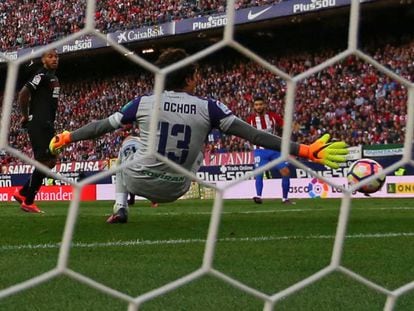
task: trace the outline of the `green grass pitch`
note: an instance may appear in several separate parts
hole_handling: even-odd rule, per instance
[[[194,271],[201,267],[212,207],[212,200],[181,200],[171,204],[162,204],[157,208],[151,208],[148,202],[139,201],[130,209],[129,224],[108,225],[104,222],[111,211],[113,202],[89,202],[81,204],[69,260],[69,268],[134,297],[152,290]],[[267,200],[261,205],[256,205],[249,200],[225,200],[213,266],[218,270],[247,285],[270,295],[286,288],[326,267],[330,262],[339,212],[340,200],[328,199],[303,199],[293,206],[284,206],[277,200]],[[410,199],[368,199],[353,200],[342,262],[343,266],[388,289],[393,290],[414,280],[414,201]],[[28,214],[20,211],[16,203],[1,203],[0,208],[0,289],[4,289],[52,269],[56,266],[61,239],[69,206],[69,202],[48,202],[39,204],[46,214]],[[128,304],[65,276],[61,276],[38,286],[0,300],[0,310],[127,310]],[[284,299],[275,305],[275,310],[364,310],[382,310],[387,297],[336,271],[335,273]],[[263,310],[262,301],[212,276],[205,276],[165,295],[143,304],[139,310]],[[414,310],[414,292],[412,291],[398,299],[395,310]]]

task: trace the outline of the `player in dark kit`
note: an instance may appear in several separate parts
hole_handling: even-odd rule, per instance
[[[21,122],[23,128],[27,128],[35,159],[50,168],[54,167],[56,163],[56,156],[51,154],[49,150],[49,143],[55,134],[54,126],[60,90],[60,84],[55,72],[58,66],[59,57],[56,50],[48,50],[43,54],[41,59],[43,66],[23,87],[18,94],[18,105],[20,106],[22,115]],[[34,199],[42,184],[43,179],[46,175],[36,168],[30,177],[20,190],[16,189],[14,196],[15,200],[19,202],[23,211],[35,213],[39,213],[43,212],[34,204]]]

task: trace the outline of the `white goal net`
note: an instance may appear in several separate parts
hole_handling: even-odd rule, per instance
[[[414,280],[396,289],[391,290],[366,278],[342,265],[341,261],[352,199],[351,194],[356,188],[345,189],[340,185],[335,185],[328,179],[311,172],[315,176],[334,187],[341,188],[343,194],[330,264],[312,275],[278,292],[266,294],[241,282],[214,268],[212,264],[214,259],[219,225],[221,220],[223,203],[223,193],[229,188],[239,183],[242,179],[230,182],[223,187],[219,187],[198,179],[174,163],[156,153],[154,144],[158,114],[155,110],[152,121],[150,152],[163,161],[172,166],[181,173],[191,176],[199,185],[194,184],[188,196],[201,198],[214,197],[214,203],[201,266],[197,270],[156,289],[135,297],[109,287],[69,268],[68,263],[73,235],[79,212],[80,193],[84,185],[110,175],[123,168],[122,166],[105,171],[74,184],[68,180],[74,187],[74,197],[70,204],[56,267],[49,271],[18,284],[0,290],[0,299],[10,296],[39,285],[58,276],[64,275],[113,297],[120,299],[128,303],[130,311],[137,310],[145,302],[165,294],[201,277],[208,275],[219,279],[246,293],[263,301],[263,310],[272,311],[278,302],[333,273],[341,273],[386,296],[385,310],[393,310],[398,298],[414,289]],[[57,179],[63,179],[59,174],[49,173],[46,167],[8,145],[8,137],[13,99],[19,66],[34,57],[38,57],[45,51],[86,35],[93,35],[107,42],[112,48],[120,53],[130,55],[129,59],[155,74],[154,92],[159,103],[166,75],[176,69],[198,60],[225,47],[229,46],[285,80],[287,84],[287,92],[285,104],[282,157],[270,164],[272,165],[286,160],[303,169],[310,170],[302,163],[289,157],[288,151],[292,128],[296,87],[299,82],[350,56],[354,55],[373,66],[379,71],[397,81],[408,90],[408,123],[405,136],[404,155],[400,161],[385,169],[386,174],[405,164],[414,165],[411,155],[413,137],[414,111],[414,84],[395,73],[363,52],[358,47],[359,19],[361,0],[351,0],[348,40],[347,48],[342,52],[314,67],[296,76],[291,76],[271,64],[235,40],[234,31],[234,0],[227,0],[227,20],[221,40],[177,63],[162,69],[158,68],[96,30],[95,25],[95,1],[87,0],[87,21],[83,30],[36,50],[33,54],[13,59],[4,54],[0,54],[7,62],[8,70],[2,110],[0,148],[45,172]],[[363,181],[367,184],[371,179]],[[259,170],[265,171],[266,167]]]

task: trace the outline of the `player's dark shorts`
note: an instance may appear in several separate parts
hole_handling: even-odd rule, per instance
[[[40,123],[29,122],[27,128],[35,159],[39,161],[51,159],[55,159],[55,156],[51,154],[49,150],[49,146],[50,140],[54,137],[55,133],[53,126],[44,123]]]

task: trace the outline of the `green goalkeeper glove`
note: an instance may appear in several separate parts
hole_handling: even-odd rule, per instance
[[[301,144],[299,148],[299,156],[310,159],[311,161],[322,164],[334,169],[339,168],[339,163],[342,163],[346,161],[346,157],[345,156],[349,153],[347,144],[343,141],[333,142],[328,143],[330,136],[329,134],[324,134],[323,136],[311,144],[307,145]]]
[[[50,152],[54,155],[56,155],[62,152],[63,148],[70,143],[71,143],[71,134],[69,131],[65,131],[53,137],[50,142],[49,147]]]

